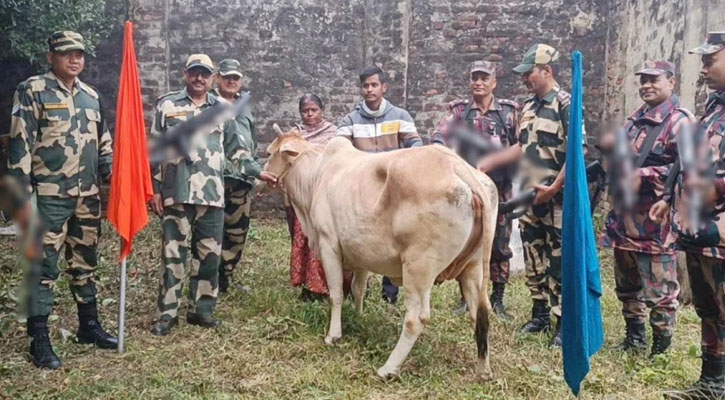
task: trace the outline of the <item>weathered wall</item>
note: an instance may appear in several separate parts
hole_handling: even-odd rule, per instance
[[[705,87],[698,83],[700,66],[700,58],[696,55],[691,55],[686,52],[701,43],[707,31],[725,29],[725,3],[721,0],[611,0],[609,14],[610,22],[608,35],[606,93],[607,104],[605,110],[608,117],[615,119],[625,118],[641,104],[637,90],[638,82],[633,74],[641,65],[643,61],[651,59],[668,59],[676,64],[680,96],[684,106],[699,114],[706,97]]]

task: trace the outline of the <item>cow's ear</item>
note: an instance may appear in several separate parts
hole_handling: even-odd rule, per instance
[[[296,143],[292,142],[288,142],[283,144],[280,148],[280,153],[285,156],[292,158],[296,157],[300,154],[300,150],[296,148]]]

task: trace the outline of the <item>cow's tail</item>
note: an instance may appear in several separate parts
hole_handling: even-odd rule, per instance
[[[475,335],[478,352],[479,361],[488,360],[489,345],[488,341],[490,324],[489,319],[490,310],[487,303],[487,296],[479,296],[479,303],[477,309],[475,324]],[[484,285],[488,283],[485,281]]]

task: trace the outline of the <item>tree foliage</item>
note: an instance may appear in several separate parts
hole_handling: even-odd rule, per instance
[[[60,30],[71,30],[81,33],[84,37],[88,52],[92,55],[98,42],[109,34],[116,24],[120,23],[118,16],[125,15],[126,2],[122,0],[111,0],[106,7],[106,0],[0,0],[0,60],[26,60],[34,64],[42,63],[48,48],[47,39],[52,32]]]

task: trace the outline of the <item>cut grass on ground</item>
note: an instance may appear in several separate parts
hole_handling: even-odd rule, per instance
[[[55,312],[51,324],[52,340],[65,365],[61,371],[40,371],[25,360],[29,340],[14,311],[17,287],[21,279],[13,239],[0,238],[0,398],[127,399],[177,398],[310,399],[545,399],[572,398],[562,376],[561,351],[548,349],[548,335],[520,336],[517,329],[529,318],[531,305],[522,275],[513,278],[505,300],[515,320],[509,323],[493,319],[491,338],[491,363],[496,379],[481,383],[473,376],[476,349],[469,319],[450,314],[458,299],[458,286],[451,281],[434,288],[432,298],[432,319],[404,364],[400,378],[387,384],[376,379],[375,370],[384,363],[400,334],[404,306],[390,306],[379,300],[380,278],[372,279],[363,315],[357,315],[349,299],[343,306],[343,339],[334,347],[324,346],[323,339],[329,311],[326,303],[304,303],[298,300],[299,289],[289,287],[289,239],[283,222],[255,222],[232,292],[220,298],[217,315],[225,322],[219,330],[207,330],[181,323],[168,337],[156,338],[147,332],[153,318],[161,249],[158,221],[154,221],[137,239],[129,265],[127,327],[127,352],[123,355],[73,343],[78,318],[64,277],[58,281]],[[611,349],[622,339],[624,327],[614,290],[610,251],[601,251],[606,347],[593,358],[592,370],[583,386],[581,399],[659,399],[662,388],[683,387],[697,378],[699,371],[699,322],[691,306],[680,311],[672,352],[651,361],[644,355],[622,354]],[[104,326],[116,333],[119,283],[118,238],[104,223],[99,272],[99,302]]]

